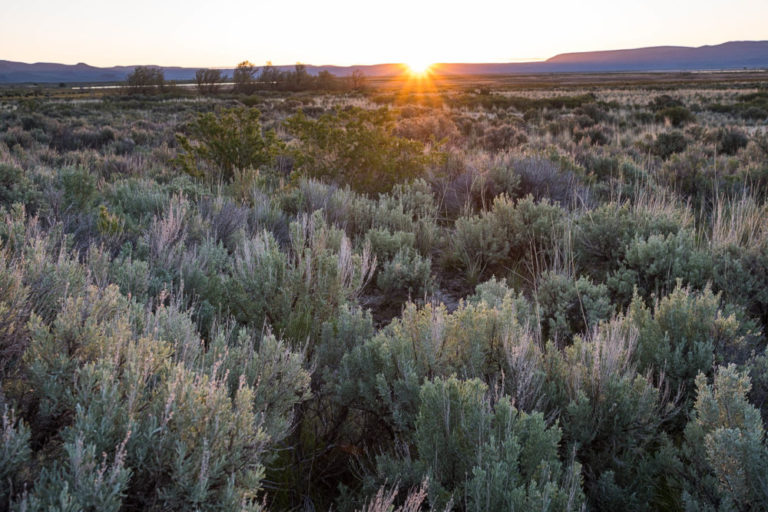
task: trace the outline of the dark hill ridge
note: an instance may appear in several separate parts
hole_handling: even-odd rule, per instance
[[[768,63],[768,41],[737,41],[712,46],[692,47],[666,46],[633,49],[560,54],[544,62],[549,65],[572,66],[585,66],[618,70],[630,69],[634,70],[705,69],[724,69],[766,67]]]
[[[665,46],[632,49],[559,54],[543,62],[511,63],[453,63],[439,65],[439,72],[449,74],[495,74],[573,72],[727,70],[747,68],[768,68],[768,41],[739,41],[701,47]],[[51,63],[36,63],[32,64],[0,60],[0,83],[50,82],[123,82],[135,66],[96,67],[81,63],[74,65]],[[314,74],[325,69],[338,76],[346,76],[359,69],[369,76],[383,76],[399,74],[403,69],[401,64],[379,64],[366,66],[307,66],[307,72]],[[163,67],[166,79],[180,81],[193,79],[197,68]],[[224,73],[231,76],[233,69],[223,69]],[[289,69],[293,66],[276,66],[280,69]]]

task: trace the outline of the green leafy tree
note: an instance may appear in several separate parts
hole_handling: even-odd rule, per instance
[[[273,66],[271,61],[267,61],[266,65],[262,67],[261,72],[259,76],[259,80],[263,85],[265,87],[269,89],[277,89],[281,81],[281,75],[280,70]]]
[[[318,89],[328,91],[336,89],[338,87],[338,83],[337,79],[330,71],[326,70],[321,70],[315,79],[316,86]]]
[[[241,107],[226,110],[217,115],[211,113],[201,114],[188,128],[189,135],[178,134],[177,138],[181,147],[180,153],[176,160],[183,170],[193,176],[204,177],[212,181],[220,180],[226,182],[232,180],[236,173],[251,169],[258,169],[273,165],[277,156],[284,146],[273,130],[263,130],[260,120],[261,115],[258,110]]]
[[[310,87],[312,79],[308,72],[305,64],[299,63],[295,63],[294,70],[290,75],[290,85],[293,90],[303,90]]]
[[[423,173],[433,158],[427,154],[423,144],[394,135],[394,119],[386,109],[371,111],[355,108],[324,115],[317,119],[311,119],[300,113],[288,119],[285,124],[289,131],[297,137],[301,144],[296,156],[300,172],[305,175],[351,186],[355,190],[368,193],[386,192],[397,184],[414,179]]]

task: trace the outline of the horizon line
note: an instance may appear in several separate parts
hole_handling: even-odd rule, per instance
[[[676,45],[672,44],[626,48],[567,51],[557,53],[549,57],[533,57],[529,58],[519,57],[506,60],[448,62],[434,62],[430,65],[448,65],[521,64],[543,62],[558,56],[564,55],[588,53],[611,52],[660,48],[690,48],[694,49],[718,46],[731,43],[751,43],[768,42],[768,39],[760,39],[746,40],[731,40],[717,43],[694,46]],[[53,64],[71,66],[83,65],[96,68],[134,68],[140,66],[163,68],[201,69],[214,69],[223,70],[236,68],[237,64],[221,66],[190,66],[173,64],[169,65],[155,64],[128,64],[94,65],[81,61],[73,63],[41,60],[33,62],[19,61],[8,59],[0,59],[5,61],[29,65],[44,64]],[[334,67],[343,68],[368,67],[394,65],[407,65],[407,62],[383,62],[368,64],[314,64],[298,61],[293,63],[283,64],[270,64],[274,67],[288,67],[301,64],[314,67]],[[263,64],[251,63],[258,67],[266,67],[270,61]]]

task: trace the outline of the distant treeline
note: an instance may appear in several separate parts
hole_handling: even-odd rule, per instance
[[[196,72],[195,79],[200,94],[215,94],[222,91],[225,86],[231,86],[234,93],[243,94],[252,94],[259,90],[293,91],[316,90],[359,90],[366,86],[366,77],[360,70],[356,70],[348,77],[338,77],[326,70],[321,71],[315,76],[308,72],[305,65],[297,63],[293,70],[282,70],[273,66],[269,63],[260,69],[248,61],[243,61],[237,65],[231,78],[221,70],[206,68],[200,69]],[[174,83],[166,82],[163,69],[139,65],[127,78],[127,85],[129,89],[146,94],[162,92]]]

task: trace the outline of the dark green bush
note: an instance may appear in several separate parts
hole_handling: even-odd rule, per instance
[[[300,171],[304,175],[349,185],[355,190],[367,193],[384,192],[390,190],[397,184],[409,181],[423,174],[431,160],[422,143],[395,135],[393,116],[385,109],[369,111],[357,108],[320,116],[316,121],[300,113],[286,121],[286,126],[302,143],[297,155]]]
[[[682,152],[686,149],[688,142],[684,135],[678,131],[672,131],[670,132],[660,133],[652,144],[651,147],[651,152],[655,155],[660,157],[663,159],[667,159],[673,154]]]
[[[644,305],[642,300],[636,297],[629,309],[628,317],[637,328],[639,333],[637,355],[640,371],[652,370],[659,375],[663,374],[670,388],[682,392],[683,406],[689,402],[694,386],[694,380],[699,373],[709,373],[714,364],[729,361],[745,362],[760,339],[747,325],[742,325],[734,313],[730,312],[720,304],[720,297],[713,294],[708,287],[698,294],[678,284],[670,295],[657,300],[652,311]]]
[[[431,277],[431,261],[420,256],[416,251],[405,248],[398,251],[391,260],[383,262],[376,278],[376,284],[388,297],[415,298],[420,298],[430,289]]]
[[[12,165],[0,163],[0,206],[8,208],[14,203],[19,203],[24,204],[28,212],[33,213],[40,198],[40,193],[27,174],[21,169]]]
[[[527,142],[528,138],[525,132],[516,127],[505,124],[497,127],[491,127],[485,131],[480,142],[483,147],[490,151],[498,151],[519,146]]]
[[[189,125],[189,135],[178,134],[177,139],[181,149],[177,162],[183,170],[193,176],[206,177],[208,180],[230,182],[238,171],[267,168],[273,165],[282,145],[273,130],[263,130],[260,120],[262,114],[256,109],[241,107],[225,110],[218,115],[211,113],[202,114]]]
[[[662,507],[664,489],[675,481],[673,475],[681,469],[674,447],[661,428],[675,415],[675,409],[664,397],[663,391],[657,388],[650,377],[637,373],[632,364],[637,334],[625,320],[620,318],[604,325],[587,338],[576,337],[573,344],[562,352],[551,345],[547,347],[544,364],[547,373],[544,390],[550,401],[549,408],[560,411],[559,417],[566,447],[575,451],[576,459],[581,465],[585,491],[591,506],[598,510],[613,510],[624,507],[634,510],[648,510]]]
[[[662,95],[655,97],[652,101],[648,103],[648,108],[653,111],[658,111],[669,108],[682,107],[685,105],[680,100],[666,94],[662,94]]]
[[[493,274],[504,276],[513,270],[523,275],[533,275],[556,255],[557,250],[556,241],[563,228],[562,223],[563,210],[546,200],[536,203],[530,195],[515,202],[502,194],[494,201],[492,209],[477,216],[457,218],[454,234],[451,239],[451,253],[447,257],[449,261],[463,269],[470,284],[476,284],[481,277],[488,277]]]
[[[676,287],[678,279],[697,288],[703,287],[712,275],[712,259],[710,254],[695,248],[692,232],[682,230],[674,234],[663,235],[637,236],[626,248],[626,252],[620,268],[609,276],[607,282],[615,300],[627,305],[635,292],[645,299],[652,297],[661,297],[671,292]]]
[[[414,435],[418,458],[401,461],[379,460],[380,471],[386,475],[394,469],[394,475],[423,474],[429,476],[429,500],[438,509],[453,501],[459,510],[505,510],[550,507],[557,510],[578,509],[583,498],[578,489],[578,467],[563,468],[557,453],[560,436],[558,428],[547,427],[541,414],[528,415],[515,410],[505,397],[492,406],[485,395],[488,388],[478,380],[460,381],[452,377],[446,380],[438,378],[424,383],[420,391],[420,405]],[[414,468],[401,468],[400,464]]]
[[[548,272],[541,275],[536,285],[536,298],[539,308],[540,322],[543,340],[552,340],[559,346],[567,345],[575,334],[587,334],[601,321],[607,320],[612,316],[613,310],[607,286],[594,284],[588,279],[582,276],[575,280],[565,275]]]
[[[674,127],[680,127],[686,124],[693,122],[695,119],[694,115],[686,108],[682,106],[673,106],[664,108],[656,112],[655,117],[658,122],[667,122]]]
[[[717,149],[719,153],[730,155],[734,155],[741,149],[747,146],[748,140],[747,136],[742,131],[731,129],[726,131],[720,131],[718,134],[718,138]]]
[[[676,233],[681,229],[683,220],[675,217],[675,212],[656,211],[641,209],[634,210],[627,204],[608,203],[586,212],[577,218],[574,239],[574,260],[580,272],[588,274],[600,281],[604,281],[610,273],[618,269],[625,257],[627,248],[632,242],[636,235],[643,236],[658,235],[665,236]]]
[[[2,404],[3,409],[0,426],[0,506],[5,510],[10,510],[11,497],[18,494],[23,487],[26,469],[31,462],[32,452],[30,445],[30,439],[31,435],[29,427],[16,417],[14,411],[6,404]]]

